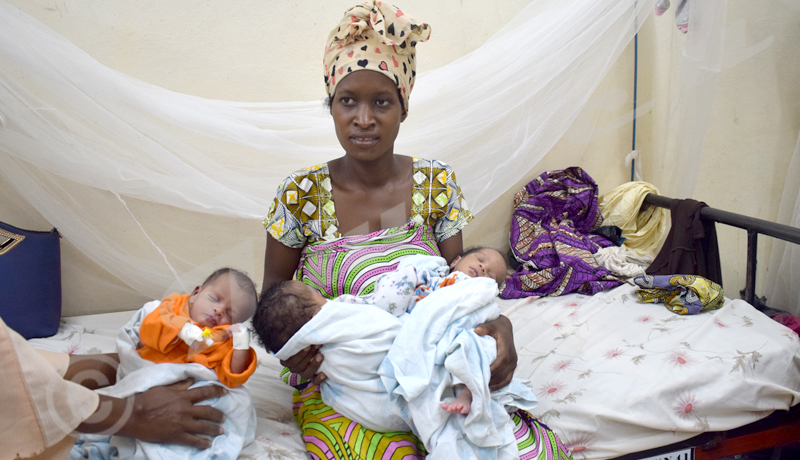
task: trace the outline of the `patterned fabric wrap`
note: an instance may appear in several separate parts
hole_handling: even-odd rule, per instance
[[[693,314],[718,309],[723,305],[724,301],[723,289],[720,285],[700,276],[694,275],[641,275],[634,278],[634,283],[643,289],[637,291],[639,301],[647,303],[664,303],[669,310],[682,315]]]
[[[440,256],[438,247],[430,236],[430,228],[412,221],[404,226],[382,230],[365,235],[340,238],[331,242],[306,245],[303,250],[299,270],[295,277],[318,290],[327,298],[335,298],[344,294],[365,295],[372,293],[377,279],[383,274],[394,271],[402,257],[415,254],[435,255]]]
[[[325,73],[324,77],[328,95],[333,97],[338,82],[353,71],[364,70],[371,70],[384,74],[393,81],[399,90],[406,112],[409,106],[409,95],[414,86],[416,61],[415,54],[417,43],[427,41],[430,37],[431,29],[426,23],[421,23],[385,1],[371,0],[348,9],[339,25],[331,31],[327,41],[323,60]]]
[[[516,259],[522,263],[517,272],[508,278],[500,296],[504,298],[516,298],[536,296],[555,296],[575,292],[591,295],[620,285],[622,281],[596,262],[592,254],[602,247],[609,247],[612,243],[602,236],[588,234],[602,225],[602,217],[599,211],[597,186],[592,178],[579,167],[573,167],[563,170],[546,172],[532,181],[516,194],[514,211],[512,217],[510,237],[511,248]]]
[[[289,247],[296,248],[325,241],[332,241],[340,237],[332,193],[331,181],[327,164],[321,164],[292,173],[279,187],[264,225],[272,237]],[[413,158],[412,185],[412,205],[410,221],[433,227],[433,237],[437,243],[455,235],[473,219],[451,166],[436,160]]]
[[[316,385],[310,385],[304,389],[295,391],[293,399],[293,413],[304,434],[304,439],[310,457],[315,460],[368,460],[425,459],[426,452],[421,442],[412,433],[378,433],[367,429],[359,424],[344,417],[322,401],[319,389]],[[531,416],[528,412],[520,410],[511,415],[515,426],[514,431],[518,446],[521,460],[564,460],[571,459],[568,450],[554,432]]]

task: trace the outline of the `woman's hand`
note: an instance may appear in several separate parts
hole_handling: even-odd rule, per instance
[[[316,373],[324,359],[323,355],[319,353],[320,345],[311,345],[286,360],[281,360],[280,363],[294,373],[298,374],[306,380],[310,380],[313,384],[318,385],[324,381],[327,377],[324,373]]]
[[[497,343],[497,357],[490,367],[491,377],[489,384],[489,388],[493,391],[501,388],[509,384],[513,376],[517,363],[517,353],[514,345],[512,324],[508,318],[502,315],[498,318],[488,322],[479,324],[475,329],[475,333],[481,336],[488,335],[495,339]]]
[[[228,390],[216,384],[188,389],[193,383],[191,379],[171,385],[154,387],[142,393],[123,399],[101,395],[98,407],[94,414],[77,427],[76,431],[87,433],[115,434],[148,442],[181,444],[201,449],[205,449],[211,446],[212,440],[201,436],[214,437],[223,433],[222,427],[217,425],[225,421],[224,413],[208,405],[196,405],[200,401],[223,396]]]

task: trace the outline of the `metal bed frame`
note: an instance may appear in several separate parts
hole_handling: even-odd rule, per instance
[[[647,458],[691,460],[714,460],[761,450],[779,447],[792,443],[800,442],[800,403],[788,411],[777,411],[764,419],[732,430],[721,432],[707,432],[681,442],[645,451],[623,455],[616,460],[631,460]],[[769,310],[765,301],[756,297],[757,236],[762,234],[800,245],[800,228],[775,223],[709,207],[703,207],[700,211],[700,219],[728,225],[746,230],[748,243],[747,258],[746,286],[741,292],[743,299],[760,310]],[[656,195],[651,193],[645,197],[643,204],[667,208],[680,200]],[[681,456],[669,456],[678,451],[685,451]]]

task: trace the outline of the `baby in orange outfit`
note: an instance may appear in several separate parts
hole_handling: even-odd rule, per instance
[[[257,361],[255,352],[249,345],[250,335],[249,330],[243,323],[256,312],[257,296],[254,284],[248,276],[236,269],[223,268],[214,272],[199,286],[195,287],[191,294],[174,293],[165,298],[157,308],[144,318],[139,333],[141,345],[137,352],[144,358],[155,363],[198,363],[215,371],[221,383],[231,388],[239,387],[254,373]]]

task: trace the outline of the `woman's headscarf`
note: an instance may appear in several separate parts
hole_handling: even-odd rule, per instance
[[[414,86],[416,61],[415,44],[429,40],[431,30],[429,26],[416,20],[385,1],[371,0],[355,6],[346,11],[344,17],[336,28],[329,35],[324,54],[325,81],[329,97],[333,97],[337,84],[349,73],[359,70],[371,70],[382,73],[394,81],[399,90],[406,110],[408,110],[409,95]]]

